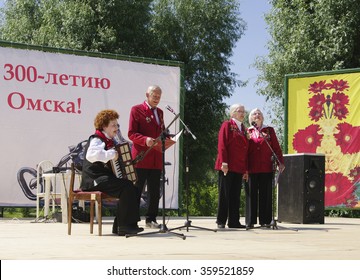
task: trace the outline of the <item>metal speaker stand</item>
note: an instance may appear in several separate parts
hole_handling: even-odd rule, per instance
[[[276,172],[276,167],[277,163],[275,159],[275,154],[272,148],[271,149],[271,150],[273,154],[272,158],[273,164],[273,176],[272,185],[273,195],[273,199],[272,204],[273,202],[272,213],[272,220],[270,224],[270,228],[274,229],[273,230],[283,229],[295,231],[299,231],[297,229],[282,227],[284,226],[278,226],[277,223],[278,222],[276,218],[275,217],[275,209],[276,201],[275,194],[276,187],[278,184],[278,179],[281,173],[279,172],[281,171]],[[277,193],[278,193],[278,189],[276,192]]]
[[[282,173],[280,171],[276,172],[278,164],[280,167],[280,162],[276,154],[268,141],[260,129],[259,129],[252,123],[255,128],[263,138],[267,145],[271,151],[272,155],[271,159],[272,161],[272,175],[273,173],[272,188],[273,194],[272,201],[273,205],[272,206],[272,220],[270,224],[267,228],[271,228],[274,230],[278,230],[279,228],[277,225],[277,220],[275,217],[275,209],[274,205],[275,199],[275,187],[277,186],[279,177]],[[282,229],[286,229],[295,231],[299,231],[296,229],[287,228],[283,227],[279,227]]]
[[[206,228],[192,225],[192,221],[190,220],[189,219],[189,169],[188,150],[188,140],[186,137],[185,154],[185,159],[186,157],[185,164],[186,164],[185,169],[185,177],[186,197],[186,220],[183,226],[181,226],[171,229],[172,230],[180,230],[184,228],[186,228],[187,232],[189,231],[189,228],[193,228],[201,230],[206,230],[216,232],[218,231],[215,229]],[[184,133],[184,135],[188,136],[190,134],[186,125],[184,124],[183,124],[185,128]]]

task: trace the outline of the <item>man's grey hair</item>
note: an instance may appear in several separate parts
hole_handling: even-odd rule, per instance
[[[231,118],[233,114],[238,108],[243,107],[245,111],[245,106],[241,104],[237,103],[234,104],[230,106],[230,110],[229,114]]]
[[[162,91],[160,87],[161,86],[156,85],[152,85],[148,87],[147,92],[148,93],[150,94],[148,95],[152,95],[154,91],[155,91],[159,90],[161,94],[162,92]]]

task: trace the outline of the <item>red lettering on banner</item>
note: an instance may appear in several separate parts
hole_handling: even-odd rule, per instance
[[[39,80],[43,80],[45,84],[49,84],[67,86],[72,86],[77,87],[77,86],[100,89],[109,89],[111,84],[110,80],[106,78],[90,77],[75,75],[62,74],[52,73],[46,73],[46,76],[38,74],[38,72],[35,66],[30,66],[18,65],[14,66],[8,63],[4,64],[5,74],[3,76],[4,80],[9,81],[14,79],[18,82],[25,82],[25,81],[33,83]]]
[[[106,78],[102,78],[104,79],[101,79],[101,84],[103,89],[109,89],[110,87],[110,80]]]
[[[8,75],[4,75],[4,80],[10,80],[14,78],[15,77],[15,73],[14,73],[12,64],[6,64],[4,65],[4,69],[5,69],[7,74],[10,74]]]
[[[30,98],[26,98],[22,93],[18,92],[13,92],[9,94],[7,99],[8,105],[13,109],[19,110],[23,109],[31,111],[42,111],[49,112],[62,113],[81,114],[81,98],[78,98],[76,102],[70,101],[48,100],[44,100],[40,99],[34,100]]]
[[[99,79],[101,78],[93,78],[95,82],[95,88],[99,88],[108,89],[110,86],[110,80],[105,78]]]
[[[77,82],[78,84],[77,80],[80,80],[81,77],[76,75],[69,75],[69,80],[73,80],[72,81],[71,85],[74,86],[78,86]]]
[[[43,102],[43,106],[44,110],[49,112],[53,110],[51,110],[52,101],[50,100],[45,100],[47,101]]]
[[[6,74],[4,76],[4,80],[11,80],[15,78],[17,81],[22,82],[26,80],[30,82],[35,82],[37,78],[37,71],[35,67],[33,66],[26,67],[22,65],[18,65],[14,68],[12,64],[6,64],[5,63],[4,68],[6,70]]]
[[[60,101],[55,101],[55,110],[53,111],[57,112],[61,111],[59,112],[65,112],[65,111],[62,107],[62,106],[64,103],[64,101],[58,102]]]
[[[87,86],[87,83],[89,88],[93,88],[92,83],[92,79],[91,77],[87,78],[85,76],[81,76],[81,83],[82,81],[81,86],[83,87]]]
[[[68,85],[67,80],[68,82],[69,77],[68,79],[68,75],[64,74],[61,74],[59,78],[60,84],[64,85]]]
[[[27,110],[32,110],[41,111],[41,100],[36,100],[35,102],[31,99],[26,100],[28,101],[28,106]],[[21,98],[24,100],[24,105],[25,103],[25,98]]]
[[[25,103],[25,99],[24,97],[21,93],[17,92],[12,92],[8,97],[8,103],[11,108],[16,109],[20,109],[24,107]],[[16,102],[18,101],[19,103]]]
[[[50,83],[52,82],[50,82],[51,78],[49,77],[55,77],[52,79],[52,81],[53,79],[52,84],[57,84],[57,78],[56,80],[57,74],[53,73],[47,73],[47,75],[48,79],[46,81],[45,79],[45,84]]]

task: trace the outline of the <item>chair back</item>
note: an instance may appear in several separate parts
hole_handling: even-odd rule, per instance
[[[70,181],[69,194],[72,194],[78,190],[78,188],[75,188],[75,177],[77,176],[79,179],[79,185],[80,187],[81,179],[81,170],[80,170],[76,168],[74,163],[71,163],[70,171],[71,171],[70,177]]]
[[[40,194],[45,192],[44,187],[45,186],[44,182],[43,173],[49,173],[53,171],[54,164],[50,161],[48,160],[44,160],[40,162],[37,167],[37,193]]]

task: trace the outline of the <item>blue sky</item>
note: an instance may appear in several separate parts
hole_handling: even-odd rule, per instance
[[[256,94],[256,89],[254,85],[257,78],[258,72],[255,68],[251,67],[257,56],[266,56],[268,52],[266,47],[267,41],[271,38],[267,31],[264,19],[264,14],[269,12],[271,7],[267,0],[240,0],[240,10],[241,16],[247,24],[247,28],[244,34],[237,44],[232,61],[233,62],[232,71],[237,74],[240,80],[249,80],[247,87],[237,88],[231,98],[224,101],[228,104],[239,103],[243,104],[248,111],[256,107],[260,108],[264,112],[266,111],[265,102],[265,98]]]

